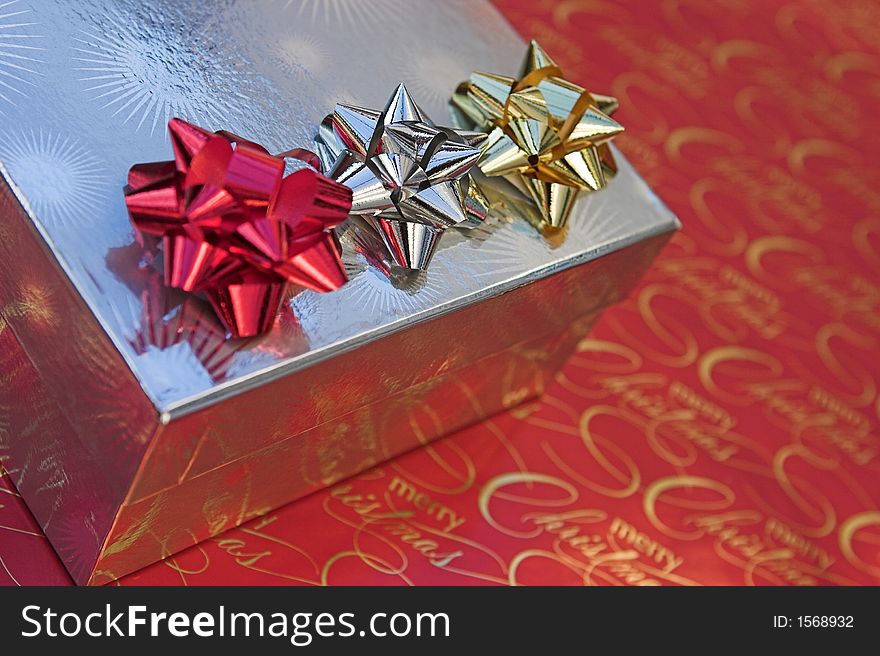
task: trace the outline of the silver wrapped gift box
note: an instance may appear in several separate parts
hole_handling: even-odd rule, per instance
[[[311,145],[317,127],[338,101],[380,108],[401,80],[437,123],[449,116],[448,96],[473,69],[515,73],[526,45],[487,1],[253,1],[11,0],[0,8],[0,351],[4,379],[0,394],[0,458],[77,583],[104,583],[262,513],[539,394],[604,308],[626,294],[676,227],[677,220],[619,153],[619,173],[606,190],[580,198],[564,233],[547,240],[522,218],[528,205],[512,201],[497,206],[485,225],[466,232],[448,229],[427,272],[407,275],[367,256],[371,247],[357,231],[342,231],[349,284],[332,293],[301,292],[290,299],[269,335],[252,340],[227,340],[203,300],[164,288],[160,274],[144,262],[127,214],[122,191],[131,164],[170,158],[166,121],[176,115],[213,130],[227,129],[276,151]]]

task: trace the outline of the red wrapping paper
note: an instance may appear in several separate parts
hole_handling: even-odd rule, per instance
[[[232,530],[119,581],[125,584],[672,584],[880,584],[880,415],[878,337],[880,330],[880,195],[876,188],[880,123],[876,113],[880,68],[877,7],[871,3],[768,2],[706,3],[693,0],[660,3],[497,0],[497,4],[523,35],[543,41],[573,81],[617,95],[627,132],[616,141],[685,225],[628,301],[607,312],[544,397]],[[51,558],[37,535],[26,559],[3,535],[3,562],[39,579]],[[6,502],[0,524],[22,510]]]

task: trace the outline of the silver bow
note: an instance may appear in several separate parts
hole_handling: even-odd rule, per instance
[[[444,230],[449,227],[472,228],[485,221],[489,203],[468,173],[480,157],[487,134],[436,126],[411,98],[405,86],[401,83],[382,112],[346,104],[337,104],[334,113],[323,120],[316,141],[316,149],[326,175],[351,188],[353,192],[352,214],[362,217],[380,235],[395,264],[408,269],[424,270],[428,265]]]

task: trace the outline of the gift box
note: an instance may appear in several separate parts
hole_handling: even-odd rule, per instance
[[[493,207],[486,222],[470,231],[447,230],[427,270],[407,273],[374,256],[381,246],[348,224],[339,231],[348,283],[334,292],[292,292],[267,335],[232,340],[205,300],[167,287],[132,229],[122,191],[132,163],[168,159],[167,121],[177,115],[213,130],[229,130],[277,152],[310,146],[321,121],[338,101],[379,108],[401,81],[438,124],[452,120],[448,102],[458,83],[476,69],[515,75],[527,46],[487,2],[267,3],[91,2],[76,3],[12,1],[0,16],[0,53],[15,53],[14,67],[0,57],[5,86],[0,87],[0,334],[5,380],[0,392],[2,458],[17,489],[77,583],[104,583],[473,422],[538,395],[603,310],[626,294],[679,224],[619,152],[617,175],[605,190],[580,197],[563,230],[543,235],[529,223],[530,203],[491,180],[484,181]]]

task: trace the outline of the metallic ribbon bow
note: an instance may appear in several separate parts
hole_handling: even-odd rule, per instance
[[[564,227],[579,190],[596,191],[606,186],[608,179],[616,173],[616,166],[608,142],[625,128],[609,117],[618,107],[616,98],[590,93],[581,87],[564,79],[561,70],[536,42],[532,40],[518,78],[474,71],[469,81],[461,84],[452,98],[453,104],[481,129],[491,132],[478,168],[487,176],[503,176],[534,200],[541,212],[540,229]]]
[[[488,214],[488,202],[467,173],[476,164],[487,136],[479,132],[461,131],[436,126],[411,98],[405,86],[400,84],[382,112],[346,104],[337,104],[334,113],[324,119],[316,139],[316,149],[328,176],[350,187],[354,193],[351,213],[365,219],[366,223],[379,233],[395,264],[408,269],[424,270],[429,264],[443,231],[449,227],[470,228],[480,224]]]
[[[229,332],[237,338],[262,334],[270,328],[279,310],[288,282],[317,291],[335,290],[347,281],[333,227],[346,219],[351,205],[351,190],[306,167],[285,176],[286,158],[300,159],[314,166],[320,163],[311,151],[293,150],[273,157],[261,146],[226,132],[212,133],[178,119],[171,119],[169,127],[175,160],[132,166],[124,197],[133,223],[139,235],[155,235],[163,238],[165,285],[186,291],[204,293]]]

